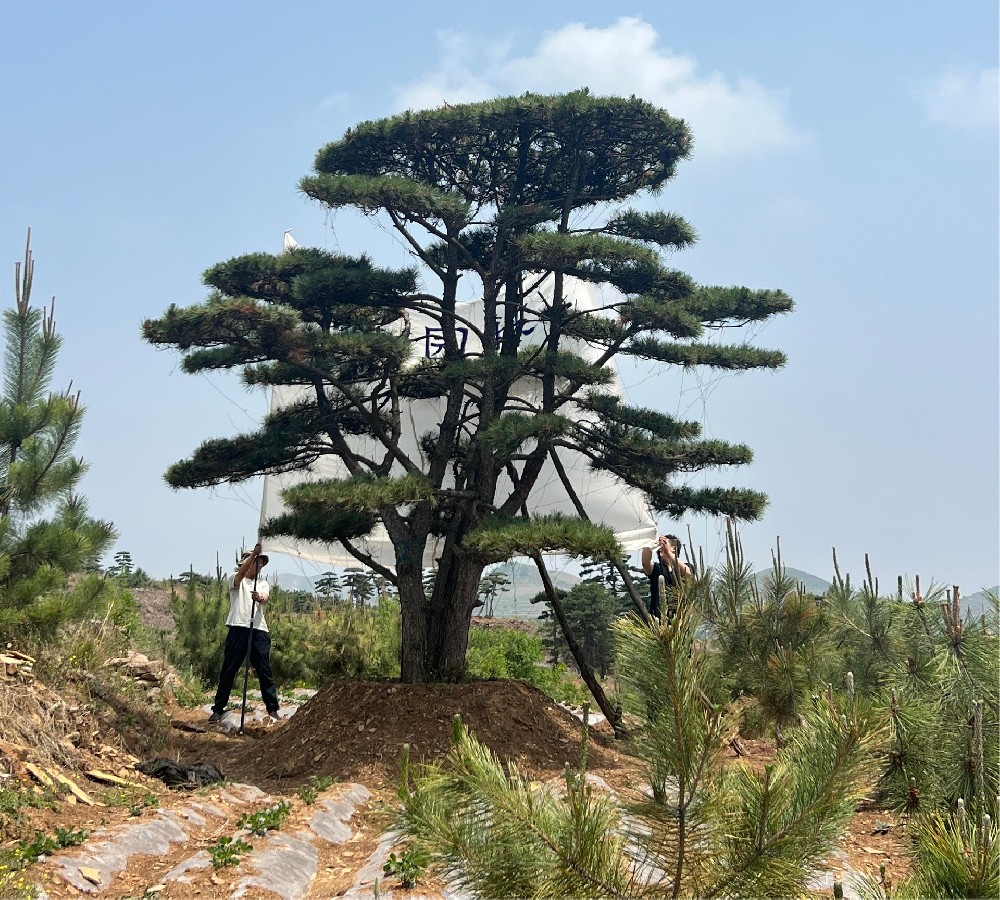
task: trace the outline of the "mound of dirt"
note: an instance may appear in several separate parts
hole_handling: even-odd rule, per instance
[[[230,746],[227,774],[233,770],[255,771],[259,777],[279,782],[328,775],[365,782],[392,780],[398,776],[402,744],[410,745],[411,760],[436,761],[450,750],[453,716],[458,713],[473,735],[504,760],[514,760],[521,770],[537,778],[561,772],[566,764],[579,765],[581,722],[531,685],[516,680],[459,684],[405,684],[382,682],[337,682],[321,690],[279,728],[253,734],[257,739]],[[630,761],[614,747],[614,737],[592,728],[588,756],[591,769],[614,770],[629,766]]]

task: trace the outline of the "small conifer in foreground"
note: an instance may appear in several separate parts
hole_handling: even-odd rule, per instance
[[[618,670],[627,687],[624,699],[634,733],[633,749],[642,761],[649,786],[621,798],[595,787],[586,777],[585,752],[579,771],[568,770],[559,788],[533,783],[511,763],[506,765],[458,724],[451,753],[444,765],[421,767],[403,790],[403,831],[447,874],[482,897],[642,897],[789,896],[801,894],[816,867],[838,839],[870,773],[870,751],[879,730],[850,699],[841,703],[824,694],[802,711],[804,726],[794,729],[778,762],[761,773],[739,763],[726,772],[719,765],[721,750],[735,726],[709,702],[702,686],[703,651],[694,646],[691,615],[682,610],[672,622],[655,629],[634,619],[617,622]]]

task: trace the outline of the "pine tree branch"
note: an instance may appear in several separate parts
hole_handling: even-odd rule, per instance
[[[384,566],[373,557],[354,546],[350,539],[340,537],[339,542],[344,548],[349,553],[365,566],[384,578],[395,586],[399,586],[396,574],[390,569]]]
[[[587,660],[585,654],[573,634],[560,599],[553,585],[541,554],[536,551],[529,555],[535,563],[542,581],[545,593],[558,621],[564,637],[583,678],[596,702],[618,736],[624,733],[620,713],[610,703]]]
[[[450,756],[451,773],[432,768],[416,782],[416,790],[405,798],[407,828],[420,840],[444,847],[450,869],[459,873],[461,882],[472,887],[480,896],[505,897],[524,893],[526,879],[534,888],[534,896],[559,896],[571,888],[573,896],[626,898],[630,894],[621,883],[602,875],[601,866],[612,866],[608,874],[617,874],[620,857],[615,851],[622,841],[616,834],[617,814],[605,800],[593,801],[588,787],[568,772],[566,799],[535,791],[510,763],[510,774],[505,774],[495,755],[461,727]]]
[[[592,521],[583,505],[575,488],[569,479],[561,460],[553,447],[550,451],[550,458],[563,486],[575,507],[579,516],[586,521]],[[631,602],[642,619],[647,623],[651,623],[652,619],[646,607],[635,588],[630,575],[620,559],[616,556],[610,561],[621,575]]]

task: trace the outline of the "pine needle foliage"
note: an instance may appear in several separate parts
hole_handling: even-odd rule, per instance
[[[620,545],[609,527],[596,524],[587,520],[557,513],[539,516],[531,520],[495,517],[466,536],[466,546],[475,550],[491,561],[502,561],[514,556],[528,556],[535,552],[561,552],[574,557],[611,558],[619,555]]]
[[[453,747],[445,765],[421,768],[414,789],[403,792],[407,834],[453,879],[483,898],[523,898],[564,897],[595,898],[629,896],[629,868],[625,862],[622,813],[607,794],[594,789],[578,772],[567,770],[561,790],[534,783],[511,762],[505,766],[493,752],[470,736],[464,725],[456,721]]]
[[[761,774],[742,764],[720,777],[718,762],[723,744],[737,726],[709,702],[704,690],[704,654],[692,650],[690,613],[683,609],[673,621],[652,631],[636,622],[619,625],[620,672],[626,673],[635,712],[645,710],[649,723],[635,746],[649,766],[653,802],[638,807],[657,843],[648,849],[650,861],[670,876],[671,896],[789,896],[801,891],[811,870],[834,845],[851,813],[870,767],[869,752],[877,732],[873,720],[853,706],[840,708],[824,697],[802,711],[803,726],[791,730],[778,764]]]
[[[879,785],[881,799],[892,807],[914,813],[928,814],[942,809],[953,809],[959,798],[979,809],[985,802],[987,811],[996,818],[996,797],[1000,789],[1000,648],[997,643],[997,612],[963,622],[959,616],[957,597],[953,594],[943,603],[933,603],[916,593],[910,603],[898,602],[904,627],[900,629],[902,648],[887,674],[877,700],[888,711],[892,737],[882,750],[883,770]]]
[[[817,698],[803,714],[804,724],[792,732],[787,750],[762,774],[740,764],[727,772],[719,765],[722,747],[735,728],[724,711],[710,704],[702,686],[703,651],[694,646],[691,612],[683,607],[671,622],[654,628],[633,618],[615,624],[625,707],[634,723],[631,747],[643,762],[651,786],[623,799],[594,789],[581,769],[567,771],[560,790],[532,784],[511,763],[506,766],[459,725],[451,753],[443,764],[404,770],[402,825],[409,838],[446,872],[482,897],[773,897],[801,895],[812,872],[835,845],[870,773],[870,751],[879,731],[851,699],[839,705],[827,697]]]
[[[339,678],[382,678],[398,676],[399,621],[398,604],[394,599],[382,598],[375,605],[346,601],[332,603],[317,614],[307,615],[280,613],[269,617],[268,622],[273,637],[272,666],[278,683],[320,688]]]
[[[971,821],[962,822],[957,813],[947,817],[937,814],[916,825],[915,873],[904,880],[892,896],[901,900],[922,900],[926,898],[987,898],[1000,896],[1000,833],[994,820],[978,824]]]
[[[612,626],[616,618],[623,610],[623,601],[599,580],[585,580],[565,592],[559,592],[560,602],[571,631],[588,665],[604,679],[613,668],[614,664],[614,637]],[[550,603],[543,617],[554,620],[551,635],[542,640],[552,657],[570,659],[571,652],[564,637],[555,626],[556,617]],[[532,603],[547,601],[547,595],[543,592],[532,599]]]
[[[191,569],[181,591],[171,579],[170,609],[175,623],[175,633],[171,648],[172,661],[190,669],[203,685],[217,685],[222,664],[224,647],[227,630],[226,623],[229,606],[228,586],[220,571],[215,578],[201,581]]]
[[[743,557],[741,543],[730,525],[725,564],[718,573],[711,573],[692,584],[688,592],[710,628],[713,650],[709,662],[715,673],[714,683],[727,701],[743,696],[754,696],[766,722],[779,729],[796,722],[811,695],[821,692],[831,680],[843,680],[843,661],[829,635],[830,624],[824,603],[812,596],[786,572],[779,549],[774,555],[771,572],[758,585]]]
[[[840,576],[836,555],[834,555],[835,573],[833,583],[825,598],[829,610],[833,636],[842,654],[844,667],[854,673],[858,690],[864,693],[874,692],[884,687],[891,672],[905,659],[910,641],[905,640],[908,632],[922,645],[923,640],[907,627],[910,616],[903,603],[896,599],[881,596],[874,581],[869,577],[858,591]]]
[[[835,847],[867,784],[872,768],[872,750],[883,728],[853,703],[839,706],[824,695],[802,714],[804,725],[790,731],[778,764],[758,773],[745,766],[736,767],[723,781],[718,805],[722,812],[715,822],[720,854],[732,873],[716,880],[701,896],[776,897],[800,895],[813,869]]]
[[[952,810],[960,797],[969,805],[995,797],[1000,789],[1000,655],[997,607],[979,617],[962,620],[958,589],[931,588],[923,595],[918,588],[906,599],[901,584],[895,596],[882,595],[870,575],[859,590],[841,576],[835,555],[833,585],[822,599],[810,597],[784,573],[778,551],[771,574],[759,586],[743,557],[738,538],[731,527],[725,564],[716,572],[699,573],[685,588],[685,598],[704,619],[704,632],[709,645],[705,690],[720,703],[748,697],[744,715],[756,711],[784,737],[783,729],[796,722],[828,684],[843,684],[849,671],[859,707],[886,724],[875,752],[878,770],[874,794],[885,807],[913,815]],[[979,763],[975,742],[984,743],[984,762]],[[756,732],[756,722],[744,720],[742,726]]]

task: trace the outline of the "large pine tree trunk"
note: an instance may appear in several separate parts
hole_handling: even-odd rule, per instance
[[[426,599],[420,578],[400,579],[400,598],[402,615],[401,679],[405,682],[436,681],[455,682],[463,677],[466,667],[466,657],[472,613],[477,603],[479,581],[484,567],[481,563],[457,556],[448,564],[441,563],[432,596]]]

